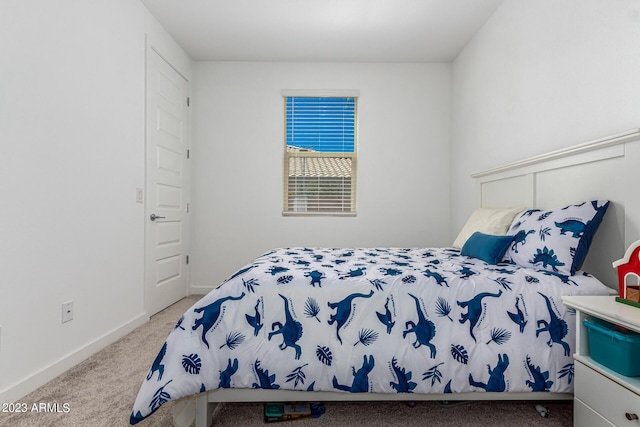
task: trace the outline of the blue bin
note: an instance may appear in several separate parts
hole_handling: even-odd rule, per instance
[[[585,319],[583,322],[588,331],[590,355],[593,360],[625,376],[640,376],[640,333],[635,332],[625,329],[599,319]]]

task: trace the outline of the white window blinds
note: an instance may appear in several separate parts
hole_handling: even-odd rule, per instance
[[[283,214],[288,215],[355,215],[355,202],[357,127],[357,96],[285,96],[285,162],[284,203]]]

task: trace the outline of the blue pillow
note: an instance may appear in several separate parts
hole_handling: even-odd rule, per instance
[[[505,259],[525,267],[540,269],[563,275],[572,275],[579,270],[587,254],[591,241],[597,230],[609,205],[609,201],[603,200],[595,200],[590,202],[567,206],[561,209],[545,210],[529,210],[516,217],[509,230],[510,234],[514,235],[513,243],[505,255]]]
[[[466,241],[461,250],[461,255],[480,259],[490,264],[494,265],[500,262],[513,240],[513,236],[490,235],[479,232],[474,232]]]

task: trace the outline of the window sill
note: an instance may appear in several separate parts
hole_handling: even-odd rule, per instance
[[[334,213],[328,212],[293,212],[283,211],[281,216],[288,217],[355,217],[357,216],[356,212],[332,212]]]

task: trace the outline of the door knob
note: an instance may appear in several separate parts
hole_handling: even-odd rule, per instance
[[[163,219],[166,217],[162,216],[158,216],[154,213],[153,212],[150,216],[151,221],[155,221],[157,219]]]

